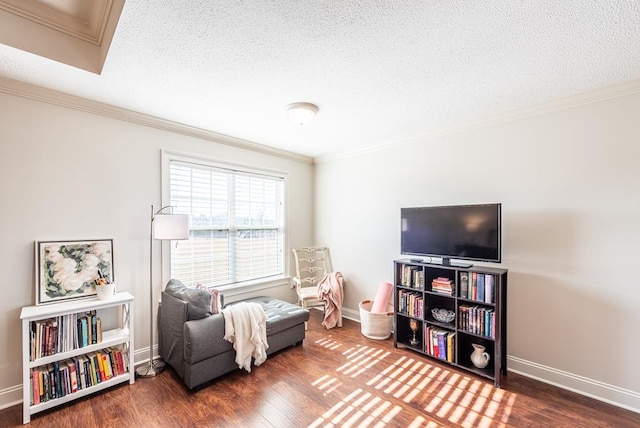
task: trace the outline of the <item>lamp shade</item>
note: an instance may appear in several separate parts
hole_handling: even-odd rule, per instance
[[[158,213],[153,219],[153,238],[157,240],[182,240],[189,239],[189,231],[188,227],[189,223],[188,215],[184,214],[168,214]]]

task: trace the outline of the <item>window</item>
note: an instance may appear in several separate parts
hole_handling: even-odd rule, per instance
[[[273,174],[215,166],[204,162],[169,159],[169,199],[174,213],[188,214],[190,218],[190,240],[180,242],[171,248],[171,276],[192,287],[199,283],[209,286],[235,285],[244,282],[284,275],[284,177]]]

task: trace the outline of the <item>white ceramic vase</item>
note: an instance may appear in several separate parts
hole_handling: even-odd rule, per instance
[[[485,351],[485,347],[481,345],[476,344],[472,344],[474,350],[471,355],[470,358],[474,366],[478,368],[485,368],[488,364],[490,359],[490,355]]]

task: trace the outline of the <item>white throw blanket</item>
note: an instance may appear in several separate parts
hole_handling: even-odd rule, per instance
[[[267,317],[261,305],[253,302],[242,302],[225,307],[222,311],[225,319],[225,334],[224,339],[232,343],[236,353],[236,361],[241,369],[245,369],[249,373],[251,370],[251,361],[253,357],[256,366],[262,364],[267,358],[266,350],[268,346],[266,334],[266,325]]]

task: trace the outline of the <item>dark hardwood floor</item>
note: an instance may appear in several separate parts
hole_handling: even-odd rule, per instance
[[[503,389],[494,388],[492,383],[403,349],[394,349],[392,340],[376,341],[362,337],[358,323],[346,319],[342,328],[326,330],[320,326],[321,312],[313,311],[304,345],[288,349],[269,357],[265,363],[248,373],[238,370],[214,381],[195,391],[187,390],[172,369],[166,370],[155,378],[137,380],[134,385],[125,384],[33,416],[31,427],[302,427],[349,426],[366,427],[636,427],[640,426],[640,415],[511,373],[502,381]],[[22,421],[22,406],[14,406],[0,412],[0,427],[19,426]]]

